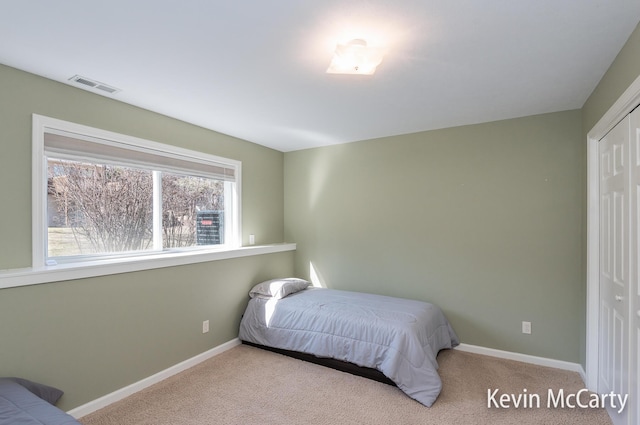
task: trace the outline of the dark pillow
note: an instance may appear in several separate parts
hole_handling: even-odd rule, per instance
[[[8,378],[0,378],[0,382],[3,380],[8,380],[16,383],[20,385],[28,390],[35,395],[53,405],[55,405],[64,393],[63,391],[53,387],[31,381],[21,378],[10,377]]]

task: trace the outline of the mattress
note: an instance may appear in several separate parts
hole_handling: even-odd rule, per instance
[[[249,302],[240,324],[239,338],[243,341],[280,349],[296,351],[353,363],[359,366],[377,369],[390,379],[407,395],[426,406],[430,407],[439,395],[442,385],[438,372],[437,354],[442,349],[452,348],[459,344],[457,336],[439,307],[432,304],[419,301],[362,293],[321,288],[308,288],[280,299],[270,298],[252,298]]]

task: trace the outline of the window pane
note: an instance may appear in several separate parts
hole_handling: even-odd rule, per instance
[[[220,180],[166,173],[162,173],[162,210],[163,244],[163,248],[189,247],[199,245],[215,245],[224,243],[224,181]]]
[[[152,231],[153,227],[152,207],[153,185],[152,175],[150,171],[110,165],[63,160],[48,158],[47,212],[48,220],[48,257],[77,255],[118,253],[153,249]]]

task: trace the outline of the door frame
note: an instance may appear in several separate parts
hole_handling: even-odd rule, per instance
[[[599,282],[600,271],[599,264],[600,249],[599,232],[600,215],[599,198],[599,174],[598,143],[605,135],[640,103],[640,75],[625,91],[587,134],[587,253],[586,282],[587,286],[586,309],[586,339],[585,384],[589,390],[597,392],[598,382],[599,352],[600,287]]]

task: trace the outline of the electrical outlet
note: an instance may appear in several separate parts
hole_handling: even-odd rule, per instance
[[[204,320],[202,324],[202,333],[208,333],[209,331],[209,320]]]
[[[249,237],[249,243],[250,245],[254,245],[255,243],[255,236],[254,234],[250,234]]]
[[[525,334],[531,334],[531,322],[525,321],[523,321],[522,324],[522,333]]]

